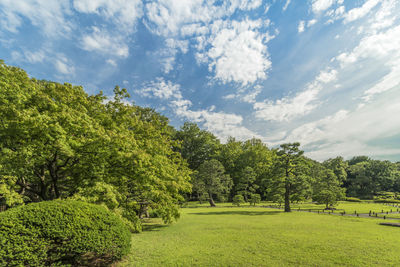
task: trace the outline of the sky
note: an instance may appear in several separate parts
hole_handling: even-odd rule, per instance
[[[32,77],[83,86],[88,94],[97,94],[101,90],[110,98],[116,85],[126,88],[132,97],[128,101],[137,105],[153,108],[170,119],[171,124],[178,129],[186,121],[196,122],[201,128],[210,131],[224,142],[230,135],[240,141],[258,137],[270,147],[289,142],[300,142],[307,156],[320,161],[340,155],[347,159],[357,155],[366,155],[376,159],[400,161],[400,0],[230,0],[158,0],[152,1],[130,0],[0,0],[0,57],[6,64],[21,67]]]

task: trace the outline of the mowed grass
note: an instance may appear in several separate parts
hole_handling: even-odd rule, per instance
[[[384,220],[363,218],[347,217],[300,212],[284,213],[278,210],[256,207],[229,207],[206,208],[182,208],[182,216],[179,221],[169,226],[157,225],[150,225],[147,230],[140,234],[133,235],[132,250],[130,254],[119,266],[400,266],[400,228],[377,225]]]
[[[354,213],[355,211],[358,213],[369,213],[369,211],[381,213],[382,211],[384,212],[397,211],[397,208],[381,203],[354,202],[350,202],[340,201],[337,206],[336,204],[334,207],[338,213],[344,211],[348,214],[349,213]],[[325,208],[325,205],[319,205],[311,203],[303,203],[299,204],[293,204],[291,205],[292,209],[313,209],[311,210],[317,209],[321,210]]]

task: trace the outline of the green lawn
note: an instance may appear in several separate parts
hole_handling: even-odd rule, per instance
[[[397,208],[380,203],[355,202],[349,202],[341,201],[334,207],[337,209],[336,212],[341,212],[345,211],[347,213],[353,213],[357,210],[357,213],[369,213],[369,211],[381,213],[383,209],[384,212],[389,211],[395,211],[398,209]],[[320,209],[320,210],[325,208],[325,205],[320,205],[309,203],[305,203],[303,204],[293,204],[291,205],[293,209],[298,209],[296,208],[305,209]]]
[[[180,220],[172,225],[166,226],[156,224],[148,226],[148,230],[140,234],[133,235],[132,253],[118,266],[400,266],[400,228],[377,225],[384,220],[337,216],[300,212],[294,212],[287,214],[274,209],[241,207],[230,207],[206,208],[182,208],[182,216]]]

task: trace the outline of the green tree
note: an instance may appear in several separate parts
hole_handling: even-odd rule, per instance
[[[82,87],[32,79],[21,69],[8,66],[0,61],[0,166],[0,177],[15,177],[14,184],[7,187],[20,194],[28,202],[70,197],[85,188],[95,186],[98,182],[111,185],[123,196],[117,205],[121,208],[140,216],[150,207],[158,210],[166,223],[178,217],[178,203],[183,200],[182,194],[190,192],[191,186],[189,182],[191,171],[179,153],[174,150],[179,144],[172,139],[173,129],[168,123],[168,119],[151,109],[138,107],[125,101],[129,95],[125,89],[115,88],[113,99],[106,100],[102,93],[92,96],[87,95]]]
[[[245,201],[242,195],[236,195],[233,197],[233,201],[232,204],[238,206],[239,206],[244,203],[245,203]]]
[[[345,182],[347,178],[347,173],[348,163],[345,161],[344,161],[343,157],[335,157],[337,158],[329,159],[323,162],[323,166],[324,166],[329,169],[332,170],[337,177],[341,183]]]
[[[253,168],[249,167],[245,167],[242,171],[238,183],[236,187],[236,190],[237,194],[243,195],[245,202],[248,202],[250,198],[251,194],[254,194],[259,186],[255,184],[256,178],[256,174],[253,169]]]
[[[226,174],[223,166],[218,160],[212,159],[213,160],[206,161],[199,166],[198,172],[195,178],[197,180],[196,183],[201,183],[204,191],[200,193],[207,193],[208,195],[210,206],[215,207],[214,196],[229,192],[232,187],[232,180],[230,176]]]
[[[176,131],[174,138],[180,142],[180,145],[177,149],[181,154],[183,158],[187,160],[189,167],[193,170],[197,170],[202,163],[215,157],[220,145],[218,139],[211,133],[205,130],[201,130],[195,123],[185,122],[179,131]]]
[[[249,201],[251,205],[255,206],[255,205],[260,203],[261,201],[261,196],[258,194],[251,194]]]
[[[306,172],[306,165],[303,157],[302,156],[304,152],[299,149],[300,143],[292,143],[282,144],[278,153],[278,162],[277,160],[276,165],[278,172],[277,183],[278,187],[284,187],[284,192],[285,212],[291,212],[290,204],[292,196],[297,194],[297,199],[300,199],[300,197],[304,191],[305,186],[308,184]]]
[[[328,208],[336,204],[338,200],[342,200],[345,196],[345,188],[341,188],[341,183],[339,179],[332,170],[323,168],[323,169],[320,173],[320,175],[313,185],[313,200],[321,204],[325,204],[327,209]]]

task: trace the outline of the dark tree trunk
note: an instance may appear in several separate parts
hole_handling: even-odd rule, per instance
[[[290,203],[290,184],[287,182],[286,181],[285,188],[285,207],[284,211],[287,212],[291,212]]]
[[[216,207],[215,203],[213,199],[212,194],[209,194],[209,202],[211,207]]]

